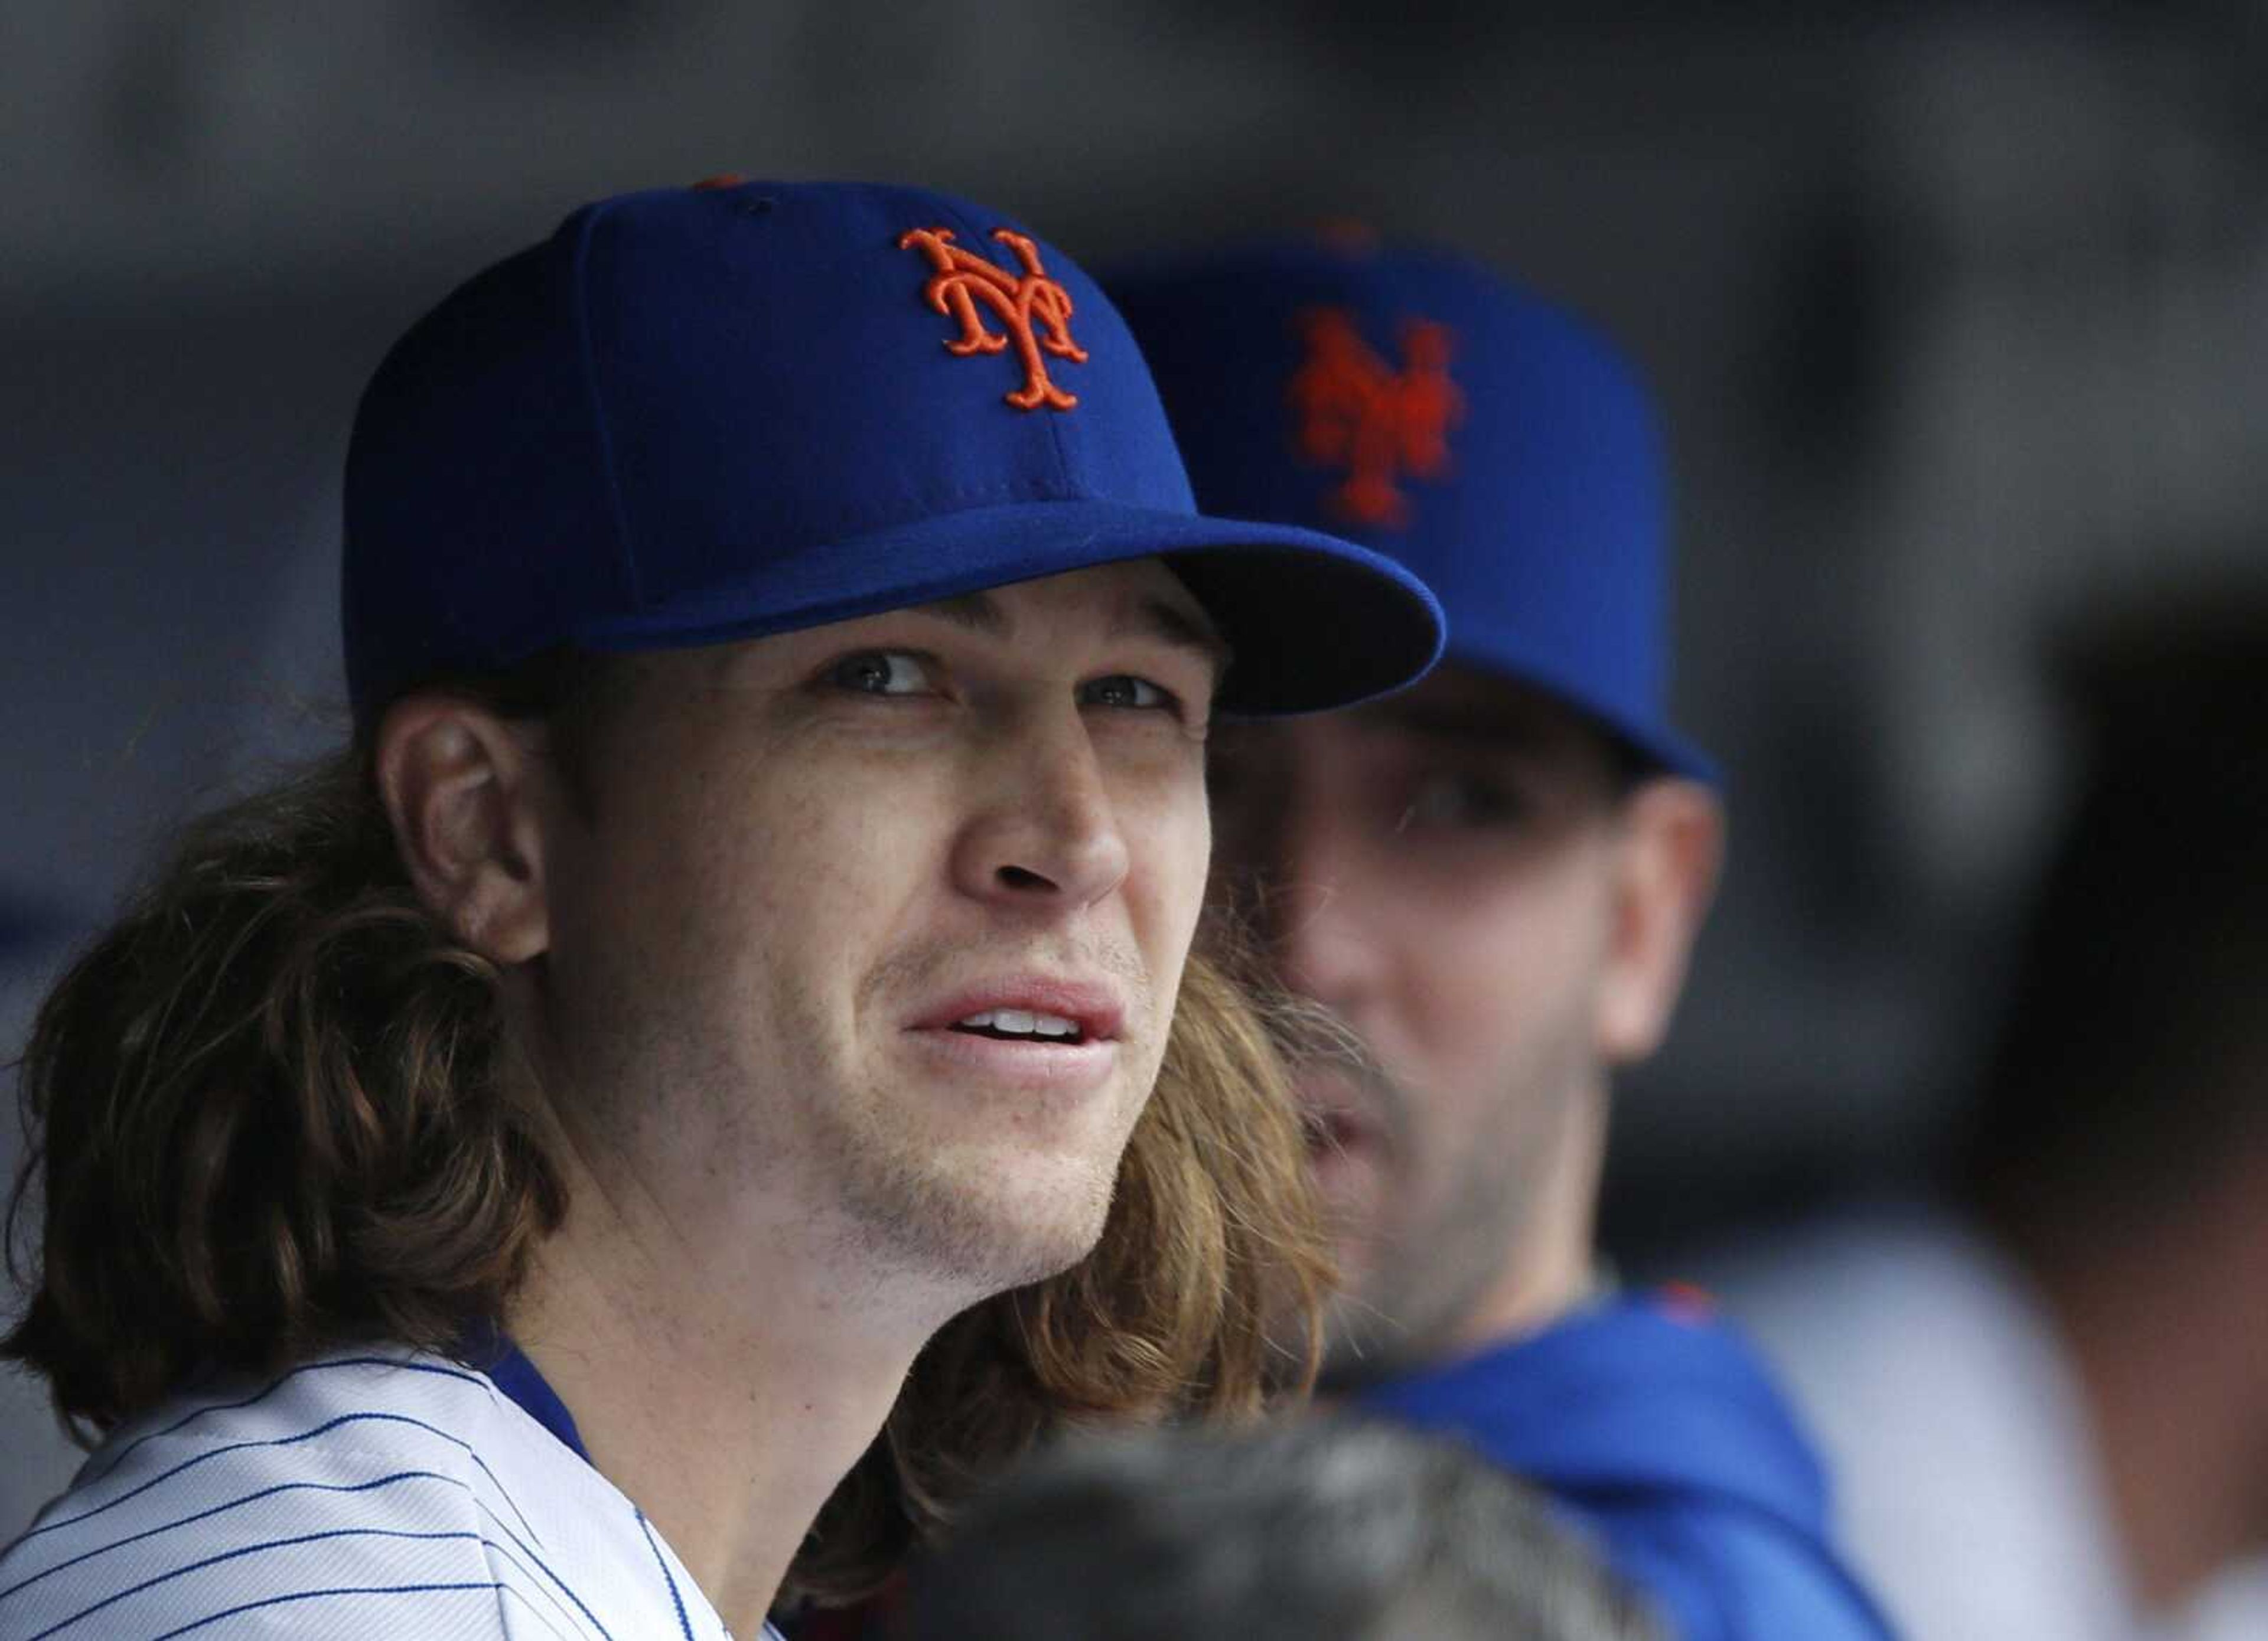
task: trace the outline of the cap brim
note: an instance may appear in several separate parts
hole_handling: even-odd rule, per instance
[[[1081,569],[1148,556],[1165,558],[1204,607],[1233,653],[1217,705],[1225,713],[1264,717],[1342,707],[1402,687],[1422,676],[1440,655],[1446,624],[1432,595],[1416,577],[1385,557],[1325,534],[1295,526],[1233,521],[1099,501],[1043,501],[969,509],[768,559],[760,571],[574,631],[569,641],[598,651],[693,645],[799,629]]]
[[[1713,760],[1676,732],[1662,727],[1626,726],[1613,718],[1604,720],[1659,772],[1679,776],[1712,787],[1722,787],[1722,772]]]
[[[1623,742],[1654,769],[1717,787],[1722,784],[1721,771],[1709,756],[1667,725],[1638,719],[1582,677],[1572,674],[1508,635],[1461,629],[1451,638],[1444,658],[1452,663],[1507,677],[1551,695],[1596,723],[1603,730]]]

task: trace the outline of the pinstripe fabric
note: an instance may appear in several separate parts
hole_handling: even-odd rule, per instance
[[[215,1641],[290,1637],[306,1641],[723,1641],[725,1626],[681,1564],[631,1503],[481,1374],[438,1358],[381,1348],[322,1358],[271,1382],[206,1387],[113,1432],[71,1484],[0,1557],[0,1641],[153,1641],[178,1636]]]

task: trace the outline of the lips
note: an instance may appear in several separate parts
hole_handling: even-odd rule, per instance
[[[1308,1107],[1301,1111],[1303,1132],[1311,1159],[1342,1157],[1382,1150],[1386,1140],[1382,1130],[1362,1114],[1342,1109]]]
[[[1116,1040],[1123,1027],[1126,1007],[1115,990],[1106,984],[1029,975],[979,983],[928,1005],[909,1027],[912,1031],[948,1033],[1042,1047],[1074,1047]]]
[[[1386,1146],[1390,1133],[1380,1113],[1363,1097],[1362,1085],[1339,1067],[1310,1064],[1302,1068],[1297,1081],[1301,1122],[1312,1156],[1338,1155]]]
[[[1115,1085],[1123,1068],[1120,1038],[1127,1008],[1116,991],[1106,984],[1028,975],[980,983],[925,1005],[902,1038],[917,1062],[953,1085],[989,1093],[1008,1093],[1051,1101],[1089,1095]]]

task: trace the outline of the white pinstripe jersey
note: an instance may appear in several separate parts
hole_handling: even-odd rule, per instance
[[[0,1641],[156,1641],[178,1636],[215,1641],[285,1637],[315,1641],[726,1641],[722,1621],[638,1508],[482,1374],[439,1358],[382,1348],[326,1357],[270,1382],[215,1386],[177,1398],[112,1433],[70,1485],[0,1557]]]

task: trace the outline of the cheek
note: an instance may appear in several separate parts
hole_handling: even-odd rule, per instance
[[[856,982],[901,945],[928,936],[950,835],[938,818],[944,800],[930,784],[904,770],[883,779],[864,770],[836,771],[828,777],[774,792],[764,805],[718,819],[717,829],[735,834],[728,850],[736,893],[715,896],[711,913],[730,916],[749,959],[782,987],[845,1004],[856,999]],[[798,954],[792,965],[772,962],[778,952]]]
[[[1461,1091],[1500,1092],[1506,1075],[1579,1015],[1595,988],[1604,922],[1585,885],[1572,874],[1521,873],[1493,879],[1475,874],[1400,896],[1395,910],[1398,960],[1391,989],[1401,1032],[1417,1078],[1453,1099]]]
[[[1202,911],[1211,850],[1211,824],[1201,782],[1175,783],[1143,801],[1121,805],[1122,824],[1127,835],[1130,860],[1128,894],[1135,936],[1161,997],[1173,996]]]
[[[692,803],[643,810],[637,818],[634,875],[618,887],[632,902],[625,909],[646,932],[641,944],[685,1000],[706,997],[715,1007],[774,1016],[835,1009],[847,995],[846,979],[871,962],[905,913],[907,879],[918,850],[910,820],[926,808],[913,782],[862,782],[829,769],[803,779],[782,778],[788,760],[768,760],[763,769],[730,765],[705,779]]]

